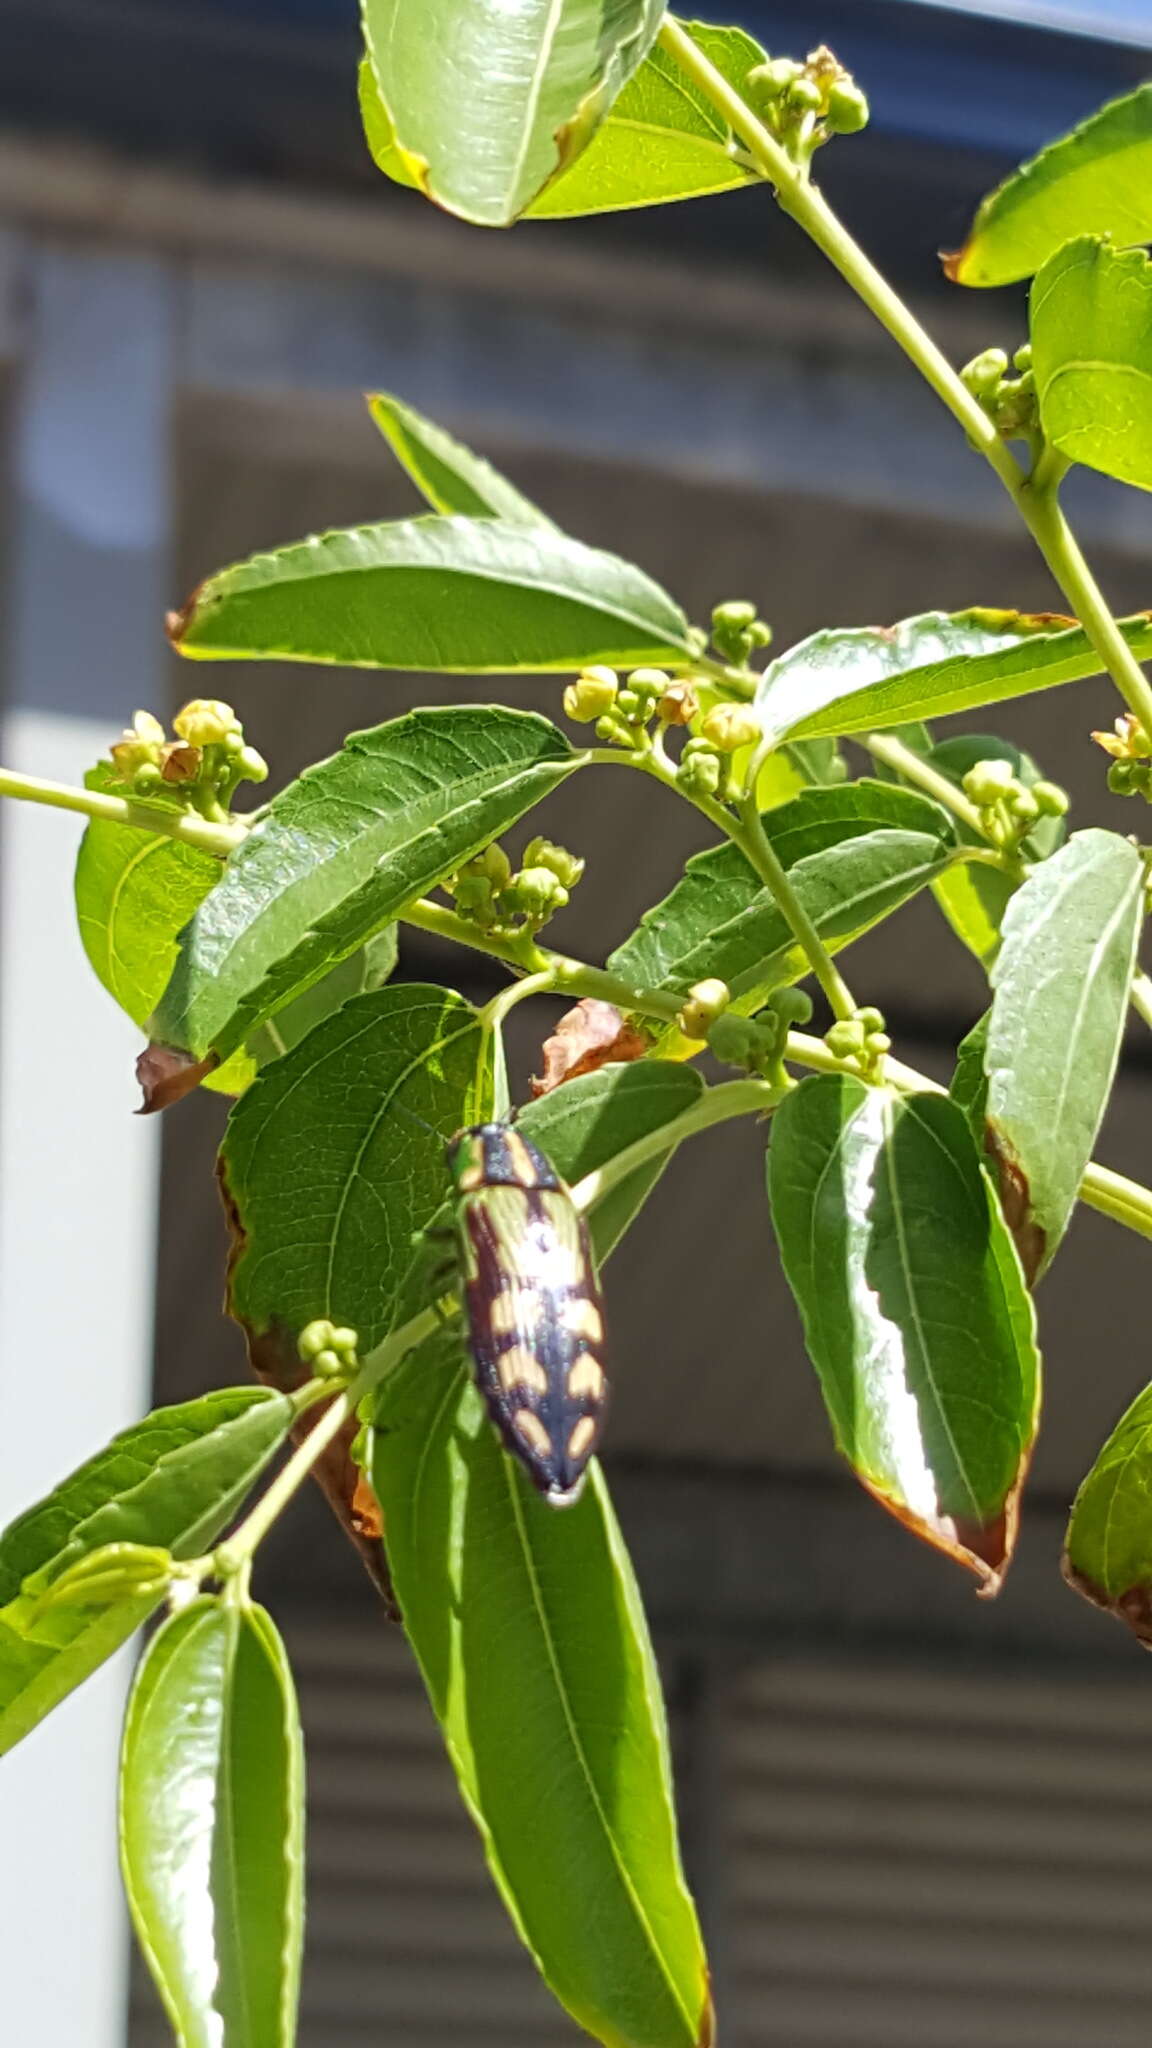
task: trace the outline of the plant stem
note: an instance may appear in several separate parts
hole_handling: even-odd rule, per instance
[[[753,161],[774,188],[779,205],[803,229],[898,344],[963,429],[971,445],[984,455],[1018,508],[1056,580],[1125,701],[1147,731],[1152,732],[1152,689],[1126,643],[1058,505],[1057,485],[1066,465],[1061,459],[1043,455],[1030,480],[992,422],[948,360],[836,216],[816,186],[673,17],[666,14],[658,40],[744,143]]]
[[[1080,1198],[1088,1206],[1146,1237],[1152,1238],[1152,1191],[1093,1161],[1086,1170],[1080,1189]]]
[[[768,889],[806,956],[810,966],[837,1020],[848,1020],[855,1016],[857,1007],[852,993],[829,953],[816,927],[793,888],[790,880],[764,829],[757,805],[755,792],[758,776],[757,772],[750,776],[750,791],[741,804],[741,823],[738,829],[730,829],[730,835]]]
[[[168,836],[222,858],[239,845],[249,829],[241,820],[226,824],[210,822],[195,812],[147,804],[0,768],[0,795],[40,804]]]
[[[1139,1015],[1146,1024],[1152,1027],[1152,979],[1146,974],[1140,971],[1134,978],[1129,999]]]
[[[638,1139],[602,1167],[585,1176],[571,1191],[574,1203],[582,1212],[593,1207],[630,1175],[654,1159],[673,1151],[683,1140],[724,1121],[751,1114],[766,1113],[776,1106],[786,1091],[766,1081],[752,1078],[720,1084],[707,1090],[693,1106],[668,1123]]]
[[[399,920],[500,960],[523,973],[547,975],[552,993],[602,999],[627,1011],[647,1015],[664,1022],[674,1021],[683,999],[665,992],[638,990],[622,978],[602,969],[531,942],[529,946],[484,932],[455,913],[427,899],[420,899],[402,909]]]
[[[1064,593],[1125,702],[1146,733],[1152,736],[1152,687],[1126,641],[1073,534],[1060,505],[1057,480],[1042,481],[1039,471],[1032,481],[1024,480],[1014,492],[1019,509],[1059,587]]]
[[[982,815],[957,786],[903,743],[889,734],[871,733],[861,739],[866,751],[937,801],[981,837],[985,836]]]
[[[319,1459],[355,1411],[354,1388],[349,1387],[335,1396],[254,1508],[231,1537],[213,1553],[214,1567],[223,1575],[230,1576],[239,1571],[250,1561],[258,1546],[307,1477]]]

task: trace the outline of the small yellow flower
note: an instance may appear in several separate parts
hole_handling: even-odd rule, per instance
[[[240,721],[232,707],[222,701],[197,699],[186,703],[173,721],[175,732],[191,745],[201,748],[223,744],[229,736],[242,730]]]

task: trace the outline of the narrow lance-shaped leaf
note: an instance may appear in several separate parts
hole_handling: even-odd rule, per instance
[[[864,733],[896,724],[964,712],[1098,674],[1101,660],[1080,626],[1057,616],[976,609],[955,614],[927,613],[886,628],[835,629],[817,633],[783,654],[765,670],[755,701],[765,729],[775,740]],[[1139,660],[1152,656],[1152,616],[1140,614],[1120,622],[1126,641]]]
[[[415,10],[403,0],[361,0],[368,58],[405,176],[443,207],[483,226],[506,226],[522,214],[550,180],[576,159],[651,46],[663,15],[663,0],[521,0],[512,8],[493,0],[463,8],[454,0],[426,0]]]
[[[1005,1201],[1030,1278],[1047,1268],[1067,1227],[1111,1089],[1120,1048],[1144,907],[1144,868],[1137,849],[1117,835],[1092,828],[1073,835],[1058,853],[1040,865],[1013,898],[1004,919],[1002,943],[991,977],[994,992],[986,1043],[988,1145],[997,1161]]]
[[[1009,284],[1033,274],[1067,241],[1083,234],[1111,235],[1118,243],[1144,243],[1152,239],[1152,86],[1146,85],[1113,102],[1015,172],[982,203],[963,249],[945,258],[946,273],[959,284],[981,287]]]
[[[776,1235],[839,1446],[868,1490],[907,1527],[975,1573],[988,1593],[997,1591],[1014,1548],[1019,1500],[1039,1417],[1039,1369],[1033,1312],[1015,1251],[961,1108],[944,1095],[900,1096],[849,1077],[821,1076],[802,1081],[774,1113],[768,1183]]]
[[[811,789],[766,815],[763,826],[798,896],[826,942],[835,948],[879,921],[945,869],[957,852],[951,820],[934,802],[901,788],[862,779],[847,786]],[[639,988],[685,991],[706,976],[719,976],[745,1006],[761,1001],[770,987],[801,978],[810,968],[776,902],[738,848],[728,844],[693,858],[671,894],[646,915],[634,933],[610,957],[609,967]]]
[[[136,1933],[182,2048],[294,2048],[303,1924],[303,1757],[297,1705],[286,1653],[266,1612],[202,1598],[170,1619],[147,1649],[128,1705],[121,1773],[120,1833],[123,1875]]]
[[[705,97],[658,45],[654,47],[615,101],[589,145],[563,175],[550,182],[525,210],[528,218],[565,218],[678,201],[738,189],[756,180],[757,173],[737,154],[731,130]],[[369,148],[378,167],[396,182],[411,186],[419,184],[397,142],[394,128],[376,84],[370,63],[364,61],[360,82],[361,111]],[[764,49],[742,30],[694,22],[688,25],[695,43],[733,85],[741,86],[750,68],[764,60]]]
[[[554,523],[489,464],[407,403],[388,393],[371,394],[367,401],[371,417],[422,494],[439,514],[509,519],[522,525],[554,528]]]
[[[1127,1624],[1144,1644],[1152,1648],[1152,1388],[1146,1388],[1127,1410],[1108,1439],[1077,1493],[1066,1535],[1063,1568],[1065,1578],[1077,1591]]]
[[[1118,250],[1094,238],[1068,242],[1043,268],[1031,289],[1030,322],[1036,392],[1045,439],[1066,458],[1148,491],[1152,487],[1152,269],[1144,250]]]
[[[443,879],[520,817],[581,763],[556,728],[536,715],[483,707],[447,706],[410,714],[371,731],[350,736],[340,753],[308,770],[270,803],[185,931],[173,975],[152,1019],[153,1038],[202,1058],[211,1052],[223,1058],[261,1023],[313,983],[424,890]]]
[[[704,1091],[704,1081],[696,1070],[673,1061],[645,1059],[632,1064],[612,1065],[573,1079],[525,1107],[516,1123],[544,1152],[561,1176],[571,1184],[612,1161],[632,1144],[690,1109]],[[598,1203],[589,1218],[589,1231],[595,1255],[602,1262],[619,1241],[667,1165],[667,1153],[637,1171]]]
[[[124,1597],[97,1604],[39,1611],[43,1594],[82,1559],[110,1545],[149,1547],[185,1560],[209,1549],[288,1434],[295,1413],[289,1400],[259,1388],[222,1389],[199,1400],[160,1410],[120,1435],[0,1535],[0,1753],[10,1748],[135,1632],[161,1596]]]
[[[702,2048],[713,2039],[706,1963],[677,1853],[666,1730],[658,1680],[636,1585],[601,1475],[593,1462],[581,1501],[559,1513],[543,1504],[499,1444],[461,1358],[459,1333],[449,1327],[392,1373],[377,1394],[372,1465],[405,1622],[468,1805],[484,1839],[490,1866],[516,1925],[550,1987],[580,2025],[609,2048]]]
[[[188,657],[279,659],[441,673],[573,672],[592,662],[626,667],[651,662],[685,664],[694,652],[683,613],[668,595],[637,567],[543,526],[527,527],[511,519],[431,517],[330,532],[229,567],[203,583],[169,624],[174,646]]]

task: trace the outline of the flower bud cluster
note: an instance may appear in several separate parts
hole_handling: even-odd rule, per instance
[[[813,150],[837,135],[852,135],[865,129],[870,116],[868,99],[851,75],[826,46],[811,51],[804,63],[786,58],[771,59],[754,67],[744,80],[744,94],[770,130],[799,161],[807,161]]]
[[[270,772],[262,756],[245,742],[242,725],[232,707],[218,700],[193,699],[173,719],[174,738],[169,739],[162,724],[149,711],[137,710],[132,724],[109,750],[116,777],[141,798],[178,790],[186,804],[211,816],[225,815],[233,793],[242,781],[263,782]]]
[[[754,652],[771,645],[772,629],[758,615],[756,606],[749,601],[733,600],[717,605],[713,610],[711,622],[711,636],[713,644],[725,660],[740,666],[745,666]]]
[[[584,670],[575,683],[565,689],[562,705],[567,716],[577,722],[593,723],[600,741],[634,751],[643,751],[651,745],[650,727],[654,722],[660,729],[688,726],[700,711],[693,678],[674,680],[663,670],[643,666],[630,672],[622,683],[613,669],[598,665]]]
[[[960,372],[961,380],[989,417],[1004,440],[1038,441],[1041,432],[1030,343],[1015,351],[1011,365],[1018,373],[1016,377],[1009,377],[1009,356],[1002,349],[990,348],[971,360]]]
[[[359,1365],[358,1350],[359,1340],[357,1331],[349,1327],[333,1325],[329,1320],[318,1319],[305,1326],[298,1337],[298,1352],[302,1362],[311,1367],[314,1377],[347,1379],[354,1375]]]
[[[514,873],[504,848],[494,843],[475,856],[442,885],[454,897],[459,914],[485,931],[509,935],[536,931],[570,901],[570,893],[584,875],[585,861],[539,835],[526,846],[521,869]]]
[[[835,1022],[825,1034],[825,1043],[836,1058],[853,1063],[862,1075],[870,1077],[878,1073],[885,1055],[891,1050],[891,1040],[886,1030],[882,1012],[873,1006],[865,1006],[856,1011],[853,1017]]]
[[[1016,774],[1009,760],[993,758],[978,763],[963,777],[962,786],[965,794],[981,814],[981,828],[992,845],[1015,851],[1042,817],[1056,818],[1066,814],[1070,805],[1067,793],[1053,783],[1042,780],[1027,786]]]
[[[771,992],[764,1007],[754,1017],[745,1017],[725,1008],[710,1026],[707,1036],[710,1051],[722,1062],[766,1075],[769,1079],[782,1083],[786,1078],[782,1064],[786,1051],[789,1030],[807,1025],[812,1015],[812,999],[801,989],[786,984]]]

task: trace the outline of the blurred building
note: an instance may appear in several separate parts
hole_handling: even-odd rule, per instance
[[[364,389],[392,388],[480,446],[573,532],[641,560],[700,618],[720,597],[755,596],[785,644],[810,630],[975,603],[1050,609],[1056,594],[983,468],[893,348],[760,194],[501,236],[466,228],[376,178],[357,128],[354,0],[0,0],[0,446],[4,450],[5,758],[74,781],[138,703],[162,708],[188,687],[165,653],[160,617],[201,575],[255,548],[413,507],[360,403]],[[726,1129],[682,1152],[607,1276],[617,1388],[608,1463],[651,1611],[672,1708],[686,1852],[709,1930],[725,2045],[765,2048],[1137,2048],[1151,1995],[1146,1675],[1134,1644],[1063,1589],[1056,1570],[1066,1505],[1094,1450],[1146,1376],[1147,1250],[1094,1216],[1081,1215],[1041,1297],[1050,1393],[1020,1557],[994,1608],[880,1515],[837,1463],[770,1238],[756,1132]],[[5,1518],[145,1405],[154,1384],[149,1292],[160,1202],[154,1389],[166,1401],[245,1373],[239,1340],[217,1312],[224,1243],[210,1172],[221,1106],[199,1098],[156,1127],[131,1122],[133,1033],[90,979],[70,929],[71,828],[56,816],[8,806],[0,821],[0,1505]],[[312,1891],[303,2048],[556,2047],[578,2036],[552,2009],[496,1906],[409,1661],[318,1503],[304,1502],[277,1536],[261,1580],[298,1660],[309,1741]],[[742,0],[730,10],[777,52],[828,39],[873,95],[872,130],[831,150],[819,173],[852,226],[917,300],[955,360],[1024,335],[1019,295],[950,293],[935,261],[1010,164],[1148,72],[1149,0],[976,0],[966,9],[914,0]],[[138,1976],[126,2032],[121,1915],[110,1873],[111,1756],[122,1671],[94,1683],[0,1770],[0,1956],[12,2047],[158,2048],[168,2034]],[[602,956],[698,839],[674,805],[610,778],[557,793],[545,822],[590,863],[562,931],[573,952]],[[397,708],[461,695],[467,684],[261,664],[215,672],[280,778]],[[921,902],[860,947],[855,977],[884,1008],[904,1056],[937,1073],[981,1006],[981,979]],[[1106,687],[1089,684],[995,718],[1101,819],[1129,829],[1083,741],[1113,714]],[[1152,603],[1149,510],[1137,494],[1088,482],[1078,491],[1083,532],[1119,609]],[[1152,1146],[1148,1043],[1132,1039],[1101,1156],[1146,1179]],[[416,935],[401,968],[484,992],[473,965]],[[504,701],[552,705],[555,684],[515,680]],[[521,1082],[545,1030],[519,1016]]]

